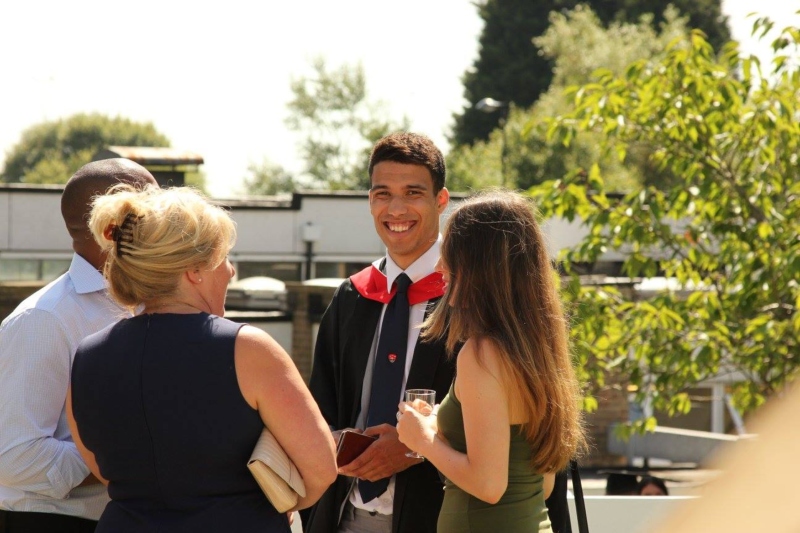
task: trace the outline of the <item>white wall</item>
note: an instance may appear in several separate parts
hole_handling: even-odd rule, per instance
[[[9,248],[9,238],[10,234],[7,228],[11,223],[10,212],[10,195],[6,194],[0,194],[0,250],[7,249]]]
[[[41,258],[62,257],[68,258],[71,254],[71,243],[60,212],[60,190],[46,190],[42,192],[31,192],[16,190],[12,193],[0,191],[0,253],[8,251],[37,254]]]
[[[320,228],[320,240],[314,244],[315,261],[328,262],[369,262],[384,254],[385,249],[375,231],[366,193],[353,192],[333,194],[299,193],[291,201],[260,200],[230,201],[231,215],[237,224],[238,241],[231,254],[233,261],[283,261],[304,262],[306,246],[302,239],[301,227],[310,222]],[[56,187],[44,188],[0,186],[0,258],[69,258],[71,254],[70,243],[60,215],[60,189]],[[563,248],[577,244],[586,233],[579,223],[554,218],[543,225],[549,240],[551,254],[555,254]],[[450,206],[441,219],[443,223],[460,198],[453,197]],[[607,254],[606,260],[620,260],[619,254]]]
[[[646,533],[657,526],[669,513],[673,512],[683,503],[697,497],[693,496],[593,496],[585,495],[584,499],[589,529],[590,533]],[[571,518],[572,531],[578,533],[574,499],[571,494],[568,500]]]
[[[232,259],[259,257],[266,255],[285,256],[295,256],[302,253],[302,249],[298,246],[297,212],[292,210],[245,210],[233,209],[231,215],[237,225],[237,241],[232,253]]]
[[[304,198],[303,208],[299,215],[297,230],[308,222],[321,226],[321,238],[314,246],[315,255],[332,258],[346,254],[377,258],[385,253],[385,249],[375,231],[373,220],[370,214],[367,195],[351,198]]]

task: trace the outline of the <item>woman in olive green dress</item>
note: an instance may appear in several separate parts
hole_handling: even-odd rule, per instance
[[[554,473],[564,468],[585,443],[579,404],[580,392],[568,348],[568,327],[557,290],[556,275],[531,203],[514,192],[492,192],[466,201],[451,214],[444,237],[440,267],[448,287],[444,299],[423,326],[423,335],[429,338],[444,338],[452,352],[459,346],[456,377],[436,416],[425,416],[414,406],[401,402],[398,429],[400,441],[432,462],[446,478],[445,496],[438,523],[438,533],[458,533],[551,531],[545,501],[552,487]]]

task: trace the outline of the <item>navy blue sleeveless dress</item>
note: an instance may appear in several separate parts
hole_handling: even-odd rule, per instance
[[[286,514],[278,513],[261,491],[245,465],[264,425],[255,409],[251,408],[241,394],[235,371],[234,344],[240,325],[216,316],[203,313],[190,315],[168,314],[142,315],[122,321],[86,338],[79,346],[73,365],[72,382],[73,411],[84,445],[94,453],[101,473],[109,482],[110,501],[99,521],[96,533],[161,532],[167,533],[258,532],[290,532]]]

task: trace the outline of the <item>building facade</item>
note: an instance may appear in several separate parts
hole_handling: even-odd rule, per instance
[[[269,276],[285,281],[298,281],[311,278],[339,278],[348,276],[385,253],[385,248],[375,232],[365,191],[335,193],[299,192],[283,197],[267,197],[215,201],[229,210],[237,225],[238,238],[230,256],[240,278],[255,276]],[[30,281],[54,279],[68,268],[72,252],[69,239],[60,214],[60,198],[63,186],[38,186],[10,184],[0,186],[0,281]],[[544,227],[550,242],[551,254],[555,257],[559,250],[576,245],[587,232],[577,223],[553,219],[545,222]],[[465,197],[455,194],[451,198],[451,207],[441,216],[444,223],[452,208]],[[612,264],[621,260],[620,255],[608,254],[602,261]]]

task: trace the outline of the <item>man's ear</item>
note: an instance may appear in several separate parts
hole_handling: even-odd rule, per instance
[[[447,206],[449,202],[450,197],[449,192],[444,186],[439,192],[436,197],[437,205],[438,212],[441,214]]]

